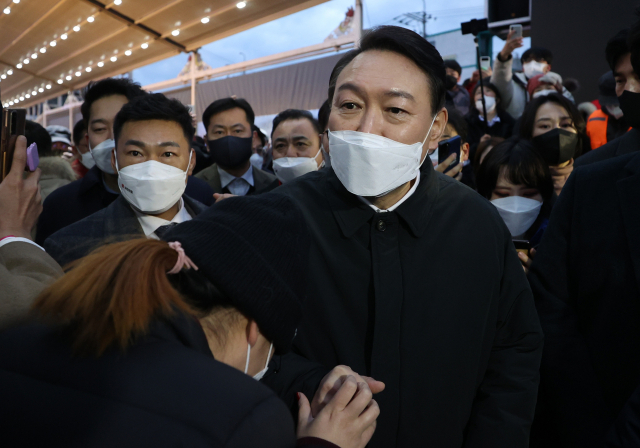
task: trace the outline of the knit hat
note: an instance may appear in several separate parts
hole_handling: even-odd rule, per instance
[[[235,307],[246,316],[255,320],[262,334],[273,343],[280,355],[289,351],[302,315],[302,302],[306,292],[306,267],[308,263],[309,237],[302,213],[290,198],[274,193],[257,196],[232,197],[219,202],[191,220],[178,225],[162,237],[167,242],[179,241],[186,254],[206,277],[229,298]]]
[[[71,135],[69,129],[63,126],[57,125],[52,125],[45,128],[51,137],[52,143],[61,142],[65,143],[71,147]]]
[[[619,106],[619,101],[615,91],[616,85],[615,78],[612,71],[610,71],[605,74],[599,79],[599,97],[598,99],[601,106],[605,106],[609,105],[614,106]]]
[[[552,72],[548,72],[546,73],[537,75],[531,78],[528,82],[527,87],[527,91],[531,98],[535,89],[541,85],[544,84],[550,85],[554,87],[558,93],[562,93],[562,78],[559,74]]]

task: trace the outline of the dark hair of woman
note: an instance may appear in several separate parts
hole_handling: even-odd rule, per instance
[[[486,153],[488,149],[493,148],[506,140],[502,137],[494,136],[487,140],[480,142],[477,147],[472,163],[476,176],[481,163],[482,156]]]

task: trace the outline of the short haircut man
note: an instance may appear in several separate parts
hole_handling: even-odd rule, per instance
[[[28,120],[25,122],[25,136],[29,145],[32,143],[36,143],[38,150],[38,154],[40,158],[45,157],[52,157],[55,155],[52,150],[52,143],[51,136],[45,128],[38,123]]]
[[[83,119],[79,120],[78,120],[74,126],[72,136],[73,142],[76,147],[81,143],[81,139],[85,137],[87,129]]]
[[[90,82],[84,93],[84,101],[81,107],[81,111],[86,129],[90,123],[91,105],[102,98],[115,95],[121,95],[125,97],[130,101],[141,96],[147,95],[147,92],[142,89],[140,85],[127,78],[108,78],[95,82]]]
[[[245,99],[228,97],[230,98],[223,98],[215,101],[208,106],[203,113],[203,122],[205,129],[209,128],[211,117],[217,114],[236,108],[242,109],[245,113],[247,122],[253,127],[255,120],[255,115],[253,110],[249,103]]]
[[[459,80],[462,73],[462,68],[458,62],[454,59],[448,59],[443,61],[446,69],[449,69],[456,73],[455,77]]]
[[[328,125],[332,169],[309,173],[279,187],[274,193],[290,196],[300,208],[310,230],[311,242],[304,318],[294,342],[295,352],[322,365],[309,368],[304,385],[293,385],[284,358],[279,369],[262,379],[291,404],[296,403],[292,391],[314,396],[317,386],[326,391],[340,378],[322,376],[336,364],[348,365],[356,372],[384,382],[387,389],[375,397],[383,411],[377,421],[377,429],[369,444],[372,448],[398,446],[496,447],[525,448],[529,442],[528,433],[534,412],[543,338],[530,289],[507,229],[494,206],[457,181],[434,171],[427,158],[445,131],[448,114],[445,108],[445,67],[439,52],[419,34],[404,28],[384,25],[365,34],[356,49],[341,57],[331,74],[328,96],[331,107]],[[474,271],[460,273],[460,252],[473,261]],[[320,393],[312,404],[322,406]]]
[[[543,47],[532,47],[523,52],[521,59],[522,63],[528,62],[532,60],[539,62],[545,62],[551,66],[553,59],[553,55],[551,51]]]
[[[273,137],[274,130],[284,121],[289,120],[297,120],[304,119],[309,121],[318,134],[321,134],[323,131],[318,121],[313,116],[310,111],[295,109],[288,109],[282,112],[281,112],[274,118],[273,123],[271,136]]]

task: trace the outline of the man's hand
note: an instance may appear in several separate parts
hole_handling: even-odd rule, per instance
[[[461,172],[463,167],[463,163],[459,163],[454,167],[445,173],[445,170],[453,163],[454,163],[458,155],[454,153],[449,156],[445,161],[438,165],[433,169],[448,176],[460,180],[461,176]]]
[[[525,272],[525,274],[528,274],[528,272],[531,267],[534,256],[535,258],[536,251],[535,249],[531,249],[531,250],[528,257],[524,252],[518,252],[518,256],[523,266],[523,268]]]
[[[26,145],[27,141],[23,135],[17,138],[10,172],[0,184],[0,238],[12,235],[18,237],[31,238],[31,231],[36,224],[42,210],[42,198],[40,192],[39,181],[41,173],[39,169],[29,174],[23,180],[23,175],[27,161]]]
[[[214,193],[213,198],[214,196],[215,202],[216,203],[217,203],[227,198],[233,197],[237,196],[236,195],[224,193],[222,194]]]
[[[305,395],[301,393],[298,394],[299,411],[298,416],[298,438],[311,437],[320,438],[344,448],[364,448],[367,444],[375,431],[377,418],[380,414],[380,410],[376,401],[372,399],[372,392],[365,382],[357,382],[353,376],[349,375],[344,381],[332,398],[316,417],[312,417],[309,403]]]
[[[510,30],[507,37],[505,44],[502,50],[500,51],[499,56],[502,61],[506,61],[515,49],[523,46],[523,37],[518,38],[514,38],[515,30]]]
[[[489,134],[484,134],[480,139],[480,143],[482,143],[491,139],[493,137]]]
[[[349,376],[353,377],[359,383],[366,383],[373,394],[379,393],[383,391],[385,387],[384,383],[369,377],[359,375],[347,366],[338,365],[324,377],[319,386],[315,394],[311,403],[311,416],[316,417],[337,392]]]

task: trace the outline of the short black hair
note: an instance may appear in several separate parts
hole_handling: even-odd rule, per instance
[[[630,49],[628,43],[629,31],[627,28],[620,31],[608,41],[605,50],[605,56],[611,70],[615,72],[615,67],[619,59],[629,53]]]
[[[448,120],[447,125],[451,125],[455,130],[457,134],[461,137],[461,143],[468,143],[468,126],[467,122],[462,114],[457,109],[453,108],[448,108]]]
[[[78,146],[83,135],[83,133],[86,133],[87,127],[86,127],[83,119],[79,119],[81,120],[77,121],[73,128],[73,133],[72,138],[75,145],[76,146]]]
[[[586,123],[583,116],[574,103],[559,93],[554,92],[545,96],[541,96],[533,99],[527,104],[520,119],[519,133],[520,137],[529,140],[533,140],[533,131],[535,124],[535,117],[538,110],[542,105],[551,102],[558,104],[566,110],[571,118],[574,125],[578,132],[578,138],[579,140],[574,157],[578,157],[586,150],[589,145],[586,133]]]
[[[452,59],[446,59],[445,61],[444,59],[444,64],[445,68],[449,68],[455,71],[460,75],[462,74],[462,68],[458,62],[456,60]]]
[[[135,99],[124,105],[115,117],[114,126],[114,138],[117,143],[123,127],[126,122],[152,120],[160,120],[169,121],[177,123],[182,127],[184,135],[190,146],[195,132],[192,122],[192,118],[188,108],[179,101],[175,99],[170,99],[160,93],[149,94]]]
[[[27,147],[33,143],[36,143],[39,157],[48,157],[55,156],[52,149],[52,140],[50,135],[46,129],[38,123],[30,120],[25,121],[25,136],[27,140]]]
[[[496,100],[496,108],[499,110],[503,110],[502,102],[502,98],[498,88],[492,83],[490,78],[483,78],[483,86],[491,90],[495,93]],[[482,114],[482,111],[476,108],[474,99],[477,92],[480,87],[479,81],[474,88],[471,95],[470,111],[475,111]]]
[[[549,64],[552,64],[553,56],[551,51],[543,47],[531,47],[524,52],[521,57],[521,61],[522,63],[531,57],[535,60],[543,59],[545,61]]]
[[[325,100],[319,110],[318,115],[318,120],[320,127],[323,133],[327,128],[331,110],[331,106],[329,100]]]
[[[289,120],[306,119],[310,121],[317,134],[322,134],[323,132],[318,121],[313,116],[309,111],[296,109],[288,109],[281,112],[274,118],[271,134],[273,138],[273,134],[280,123]]]
[[[226,98],[219,99],[210,104],[205,110],[203,114],[203,123],[206,131],[207,131],[210,123],[211,117],[219,113],[236,108],[240,108],[245,112],[247,121],[252,128],[255,121],[255,115],[253,110],[249,103],[245,99],[228,97]]]
[[[85,124],[85,128],[88,128],[90,121],[90,110],[93,103],[102,98],[114,95],[123,95],[130,101],[138,97],[143,96],[148,94],[140,85],[127,78],[107,78],[96,82],[90,82],[84,92],[84,101],[81,107],[81,111]]]
[[[268,139],[267,137],[258,126],[254,125],[252,125],[252,130],[257,133],[257,135],[261,142],[262,147],[263,147],[268,143]]]
[[[530,188],[535,188],[539,190],[544,202],[551,200],[554,194],[553,181],[549,169],[543,158],[536,152],[531,142],[523,139],[511,138],[495,146],[487,155],[478,169],[476,182],[478,193],[490,200],[502,170],[507,180],[515,185],[524,185]]]
[[[412,30],[400,27],[387,25],[374,28],[363,36],[357,49],[352,50],[344,55],[337,63],[332,72],[330,78],[328,93],[329,102],[332,103],[338,78],[343,69],[361,53],[372,50],[389,51],[403,55],[412,61],[426,74],[430,88],[431,100],[430,106],[434,115],[441,110],[445,102],[445,79],[446,75],[444,63],[440,54],[433,45]]]

